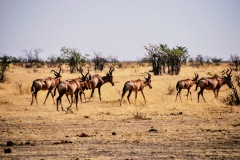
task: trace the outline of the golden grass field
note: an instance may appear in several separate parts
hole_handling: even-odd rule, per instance
[[[101,89],[102,95],[102,101],[99,101],[97,89],[90,102],[78,104],[79,110],[75,110],[75,105],[72,106],[73,113],[68,113],[61,111],[57,112],[56,107],[53,103],[51,96],[49,96],[46,105],[43,104],[47,91],[39,91],[38,96],[39,106],[35,103],[31,106],[31,95],[30,88],[33,80],[53,76],[50,72],[53,69],[58,70],[58,68],[44,68],[30,69],[11,67],[7,73],[8,81],[0,84],[0,159],[88,159],[193,159],[240,159],[240,107],[225,105],[220,101],[232,91],[226,85],[221,88],[219,95],[219,100],[215,99],[212,91],[204,91],[205,98],[207,102],[205,104],[201,98],[199,103],[197,103],[197,93],[194,85],[192,89],[191,88],[193,101],[187,100],[186,96],[187,90],[182,90],[182,103],[179,99],[175,103],[176,91],[175,89],[172,94],[168,94],[168,88],[174,88],[178,80],[194,77],[194,72],[198,73],[200,78],[207,75],[207,72],[218,73],[229,66],[225,65],[217,66],[206,66],[198,68],[183,66],[179,75],[170,76],[172,75],[152,76],[152,90],[147,87],[144,90],[147,102],[146,106],[140,91],[135,106],[134,103],[134,93],[132,93],[131,100],[133,104],[129,105],[125,94],[121,108],[119,104],[124,83],[128,80],[143,79],[146,75],[143,73],[150,70],[151,66],[139,66],[134,64],[125,68],[115,68],[113,73],[115,86],[113,86],[109,83],[103,85]],[[62,76],[62,80],[79,77],[79,74],[70,74],[65,66]],[[64,108],[68,108],[69,104],[65,96],[62,97]],[[102,72],[97,73],[103,76],[107,73],[108,67]],[[11,149],[11,153],[4,153],[4,149]],[[90,90],[85,91],[87,98],[90,96]],[[7,146],[8,141],[14,142],[12,146]],[[91,75],[96,74],[92,68]],[[22,85],[21,92],[20,91],[19,85]],[[237,74],[234,70],[232,74]]]

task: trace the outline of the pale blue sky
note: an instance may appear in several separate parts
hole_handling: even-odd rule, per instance
[[[199,54],[204,56],[219,57],[229,59],[231,54],[236,54],[240,55],[240,0],[0,0],[0,53],[16,56],[20,56],[24,57],[23,49],[40,48],[44,50],[40,55],[41,58],[46,58],[52,55],[60,55],[60,48],[64,46],[78,48],[82,54],[88,54],[93,55],[93,51],[100,52],[104,55],[111,55],[116,57],[120,60],[136,60],[144,56],[146,53],[144,46],[150,44],[167,44],[170,48],[180,45],[188,48],[189,54],[193,57]]]

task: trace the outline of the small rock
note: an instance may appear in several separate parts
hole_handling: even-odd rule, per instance
[[[151,132],[158,132],[158,130],[153,128],[152,128],[148,131]]]
[[[11,153],[12,152],[10,148],[5,148],[4,151],[4,153]]]
[[[30,142],[26,142],[25,145],[30,145],[31,143]]]
[[[112,132],[112,135],[116,135],[116,132]]]
[[[80,134],[82,135],[76,135],[79,137],[91,137],[85,133]]]
[[[15,144],[11,141],[8,141],[6,145],[9,146],[13,146]]]

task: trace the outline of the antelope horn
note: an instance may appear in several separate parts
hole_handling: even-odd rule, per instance
[[[226,72],[227,76],[228,75],[229,69],[229,67]]]
[[[110,67],[109,72],[110,75],[112,75],[112,73],[114,70],[114,68],[112,67]]]
[[[230,67],[230,71],[229,76],[233,76],[230,74],[232,73],[232,69]]]
[[[82,77],[86,77],[83,75],[83,69],[81,68],[77,70],[81,73]]]
[[[86,75],[85,74],[85,78],[89,73],[89,68],[88,71]]]
[[[152,79],[151,78],[151,74],[147,73],[148,75],[148,80]]]
[[[49,73],[54,72],[54,74],[58,74],[55,70],[51,70],[51,72]]]
[[[59,74],[60,76],[61,69],[62,71],[61,64],[59,68],[60,68],[58,75]]]
[[[192,79],[197,80],[199,75],[195,72],[194,71],[195,77]]]
[[[53,69],[50,73],[53,71],[55,76],[56,76],[56,77],[60,75],[55,71]]]
[[[148,72],[144,72],[148,74],[148,78],[144,77],[146,80],[150,80],[151,78],[151,74],[148,73]]]

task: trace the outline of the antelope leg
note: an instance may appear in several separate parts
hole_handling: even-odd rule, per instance
[[[53,100],[54,105],[55,105],[54,96],[55,95],[51,92],[53,91],[50,92]]]
[[[131,96],[132,90],[129,90],[128,96],[127,97],[129,104],[131,104],[129,98]]]
[[[95,88],[92,88],[92,91],[88,101],[90,101],[90,100],[93,95]]]
[[[52,91],[50,90],[49,89],[45,99],[44,104],[45,106],[45,104],[50,92]]]
[[[136,103],[137,95],[138,91],[135,91],[135,105]]]
[[[145,105],[146,103],[146,101],[145,96],[142,90],[141,92],[143,97],[145,101]]]
[[[101,87],[98,88],[99,96],[100,102],[101,100],[101,90],[100,89]]]
[[[75,93],[76,105],[76,110],[78,110],[78,105],[77,107],[78,101],[78,93]]]

